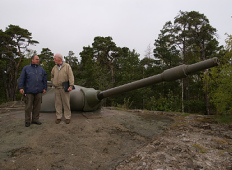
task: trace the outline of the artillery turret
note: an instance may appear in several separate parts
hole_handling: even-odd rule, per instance
[[[120,94],[121,93],[137,89],[165,81],[168,82],[187,77],[189,74],[204,70],[216,66],[220,64],[216,57],[214,58],[203,61],[190,65],[181,65],[164,71],[163,73],[146,78],[136,81],[120,86],[103,91],[92,89],[94,88],[87,88],[75,85],[75,90],[70,92],[70,106],[72,111],[93,111],[99,109],[100,107],[101,100],[108,97]],[[55,89],[51,87],[43,96],[41,108],[40,112],[55,112],[55,93],[54,95]]]

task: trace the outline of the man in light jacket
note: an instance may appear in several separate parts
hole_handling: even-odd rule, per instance
[[[47,89],[47,74],[43,68],[39,66],[39,57],[35,54],[31,59],[31,64],[24,67],[21,73],[18,86],[20,93],[24,95],[25,109],[25,126],[28,127],[32,124],[42,125],[40,124],[42,124],[39,120],[40,113],[39,113],[42,101],[42,93],[45,93]]]
[[[62,55],[60,54],[55,54],[54,59],[54,60],[56,64],[53,68],[51,72],[51,81],[53,85],[55,88],[55,102],[56,114],[57,118],[55,122],[57,124],[59,124],[61,122],[62,116],[62,110],[64,107],[64,115],[66,124],[69,124],[70,122],[71,117],[70,102],[70,91],[72,91],[74,84],[74,78],[72,70],[70,65],[69,64],[64,62],[64,59]],[[65,92],[62,83],[69,81],[69,85],[68,92]]]

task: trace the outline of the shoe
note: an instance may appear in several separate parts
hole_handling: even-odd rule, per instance
[[[65,121],[67,125],[68,124],[70,123],[70,119],[66,119]]]
[[[57,124],[59,124],[61,121],[61,119],[58,119],[54,122]]]
[[[29,127],[31,123],[29,122],[25,122],[25,127]]]
[[[31,124],[35,124],[39,125],[43,124],[39,121],[32,121]]]

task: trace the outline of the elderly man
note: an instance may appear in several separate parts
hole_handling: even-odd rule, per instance
[[[51,72],[51,79],[52,83],[55,88],[55,104],[57,120],[56,119],[55,123],[58,124],[61,122],[62,116],[62,109],[64,109],[64,115],[66,124],[69,124],[70,122],[71,115],[70,104],[70,94],[69,92],[73,90],[72,89],[74,85],[74,78],[72,70],[70,65],[64,62],[64,59],[62,55],[60,54],[55,54],[54,59],[54,60],[56,64],[53,68]],[[62,83],[69,81],[69,83],[68,92],[66,92],[63,87]]]
[[[42,93],[45,93],[47,89],[47,74],[43,68],[39,66],[39,57],[35,54],[31,59],[31,65],[28,65],[24,67],[21,73],[18,86],[20,93],[24,95],[25,109],[25,126],[28,127],[32,124],[36,124],[39,125],[43,124],[39,121],[40,110],[42,99]],[[32,112],[32,117],[31,115]]]

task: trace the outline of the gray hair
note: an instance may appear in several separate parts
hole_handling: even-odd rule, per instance
[[[35,56],[37,56],[35,53],[31,58],[31,60],[34,59]]]
[[[57,52],[56,57],[61,58],[62,61],[64,61],[64,57],[60,54],[58,53]]]

